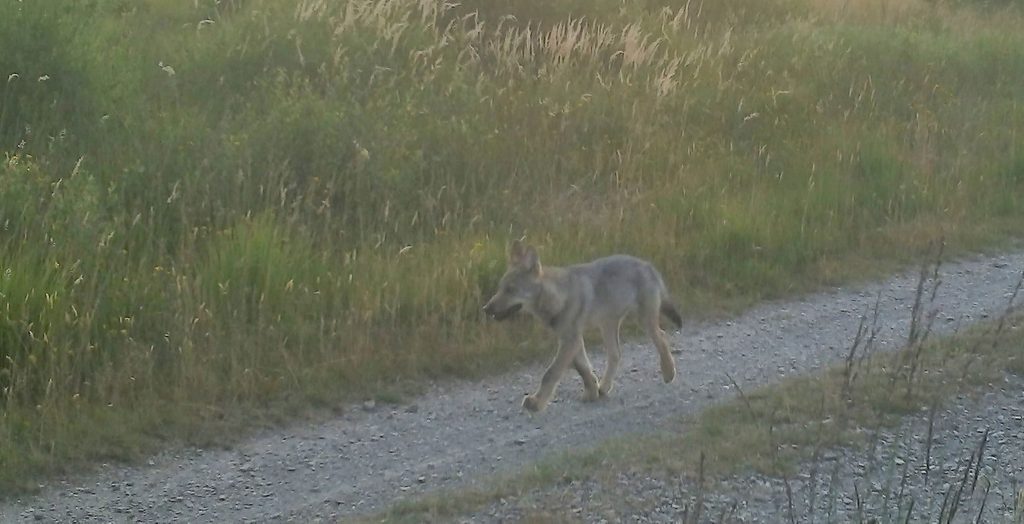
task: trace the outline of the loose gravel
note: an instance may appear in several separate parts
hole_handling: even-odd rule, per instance
[[[745,390],[789,376],[812,372],[842,359],[862,317],[879,303],[877,350],[899,349],[905,339],[918,278],[913,271],[877,283],[836,289],[795,300],[764,303],[731,320],[688,325],[672,338],[679,373],[674,384],[661,383],[655,350],[645,345],[627,345],[613,397],[597,403],[581,403],[579,379],[567,374],[555,400],[543,414],[532,416],[520,411],[521,397],[537,385],[544,366],[533,366],[479,382],[456,382],[438,385],[406,407],[358,404],[338,419],[308,427],[265,433],[229,451],[192,450],[162,453],[141,466],[106,466],[96,473],[56,481],[44,486],[39,495],[0,503],[0,522],[36,521],[79,522],[237,522],[330,521],[380,510],[396,502],[433,491],[461,486],[492,473],[514,471],[553,452],[594,444],[611,437],[658,429],[664,420],[694,413],[717,400],[736,395],[727,373]],[[1024,250],[994,257],[978,257],[942,266],[942,284],[932,306],[938,313],[937,333],[947,333],[965,324],[1001,314],[1024,265]],[[599,369],[604,360],[598,352],[593,359]]]

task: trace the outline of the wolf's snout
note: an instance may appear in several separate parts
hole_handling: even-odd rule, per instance
[[[504,320],[516,312],[521,308],[521,304],[517,304],[511,307],[502,310],[497,308],[493,303],[489,302],[483,307],[483,311],[489,316],[497,320]]]
[[[495,318],[499,315],[500,312],[492,300],[487,302],[482,308],[485,314],[490,317]]]

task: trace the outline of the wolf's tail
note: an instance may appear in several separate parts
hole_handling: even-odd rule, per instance
[[[682,329],[682,318],[675,304],[671,299],[667,287],[661,274],[652,265],[650,269],[657,281],[660,288],[661,303],[659,312],[673,322],[678,328]]]
[[[666,299],[662,301],[660,309],[661,314],[665,316],[673,322],[677,327],[681,329],[683,324],[681,316],[676,307],[671,301]]]

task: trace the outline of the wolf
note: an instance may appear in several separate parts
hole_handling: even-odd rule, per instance
[[[676,370],[665,335],[660,326],[660,316],[664,315],[681,329],[683,320],[671,299],[662,277],[650,262],[628,255],[614,255],[563,268],[542,266],[535,248],[516,240],[509,246],[507,271],[500,279],[496,293],[483,307],[484,313],[497,320],[503,320],[520,310],[525,310],[540,320],[556,334],[558,341],[557,354],[543,376],[538,391],[524,398],[523,407],[532,412],[542,411],[553,396],[563,372],[571,364],[583,379],[584,399],[589,401],[607,396],[612,390],[621,355],[620,332],[622,320],[632,312],[636,312],[641,326],[653,342],[658,352],[663,381],[668,384],[675,378]],[[601,332],[607,355],[607,366],[599,382],[586,353],[583,337],[584,329],[596,326]]]

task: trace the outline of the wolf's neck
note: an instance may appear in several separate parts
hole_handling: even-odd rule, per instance
[[[542,282],[542,290],[538,300],[538,304],[534,312],[549,328],[555,329],[565,318],[569,304],[566,295],[560,289],[565,288],[562,281],[568,276],[563,268],[553,267],[545,267]]]

